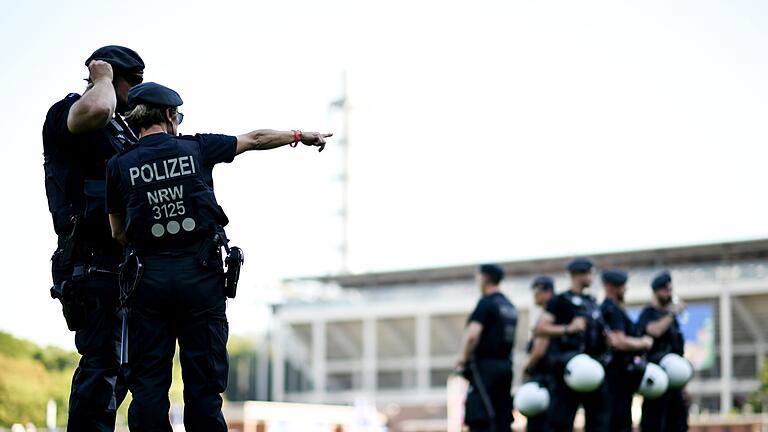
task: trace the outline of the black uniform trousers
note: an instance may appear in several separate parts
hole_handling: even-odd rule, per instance
[[[627,369],[628,365],[623,363],[616,364],[612,363],[606,367],[606,385],[610,396],[605,402],[609,409],[609,431],[614,432],[632,432],[632,415],[631,410],[635,387],[633,384],[638,380],[632,378]]]
[[[654,400],[645,399],[642,405],[641,432],[683,432],[688,430],[688,407],[682,393],[682,389],[668,389],[662,396]]]
[[[568,387],[561,376],[557,376],[553,381],[549,408],[547,413],[550,432],[573,432],[573,424],[579,405],[583,405],[586,418],[584,432],[608,432],[609,410],[606,404],[609,398],[608,389],[605,382],[593,392],[587,393],[578,393]]]
[[[178,340],[184,388],[184,424],[187,432],[227,432],[227,426],[221,410],[222,402],[221,394],[227,386],[228,362],[226,347],[228,328],[225,312],[226,302],[223,290],[224,278],[220,260],[213,268],[201,266],[198,256],[143,256],[144,270],[142,279],[135,291],[130,320],[129,362],[128,383],[133,399],[129,409],[129,428],[136,432],[172,432],[169,416],[170,403],[168,395],[172,379],[172,362]]]
[[[526,430],[528,432],[549,432],[548,415],[546,411],[536,416],[531,417],[527,417]],[[550,395],[552,394],[552,383],[553,377],[547,373],[537,373],[531,375],[530,381],[537,382],[541,386],[547,389]],[[539,361],[545,361],[543,359]]]
[[[465,423],[469,428],[470,432],[511,432],[512,414],[512,398],[511,394],[512,376],[512,362],[507,359],[479,359],[474,361],[474,366],[466,365],[470,369],[467,375],[470,381],[470,385],[465,404]],[[490,403],[493,413],[493,417],[490,414],[486,403]]]
[[[73,376],[69,403],[67,432],[105,432],[114,430],[117,409],[124,399],[127,392],[124,378],[119,367],[119,345],[120,323],[116,314],[118,299],[118,286],[116,277],[94,275],[83,282],[81,288],[85,297],[86,311],[85,327],[75,332],[75,345],[81,358]],[[72,267],[63,265],[59,262],[61,255],[55,254],[52,261],[52,273],[54,285],[72,278]],[[90,259],[88,264],[105,270],[116,270],[121,258],[117,256],[97,256]]]

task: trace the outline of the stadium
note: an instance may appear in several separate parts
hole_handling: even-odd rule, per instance
[[[285,281],[286,293],[322,292],[321,301],[289,301],[276,308],[272,344],[271,392],[275,401],[352,405],[361,399],[368,400],[389,418],[391,430],[407,432],[452,430],[448,422],[451,399],[446,388],[464,324],[479,295],[474,283],[475,265],[324,277]],[[768,318],[768,239],[596,254],[591,256],[599,269],[621,267],[630,273],[627,301],[631,311],[649,301],[651,275],[664,268],[672,272],[676,294],[689,304],[689,318],[685,326],[687,355],[697,369],[688,389],[691,396],[692,427],[696,430],[718,430],[717,422],[727,423],[730,412],[753,412],[749,397],[761,386],[757,376],[765,361],[767,333],[764,324]],[[572,257],[554,257],[501,263],[508,275],[501,287],[521,312],[514,353],[515,385],[519,385],[530,327],[538,312],[531,307],[530,281],[538,274],[556,276],[556,290],[566,290],[564,266]],[[600,297],[602,289],[598,282],[591,292]]]

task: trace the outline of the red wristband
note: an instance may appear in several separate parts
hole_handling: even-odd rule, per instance
[[[294,143],[290,145],[292,146],[290,147],[296,147],[300,141],[300,132],[297,130],[292,130],[292,131],[294,135]]]

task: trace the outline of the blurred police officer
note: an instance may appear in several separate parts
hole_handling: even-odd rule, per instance
[[[643,309],[638,319],[637,326],[645,334],[653,337],[653,345],[648,355],[648,360],[657,364],[667,354],[673,353],[682,356],[684,351],[684,338],[677,317],[685,308],[685,303],[673,303],[672,280],[670,272],[664,271],[656,275],[652,280],[653,297],[652,302]],[[660,398],[653,400],[645,399],[642,406],[641,430],[645,432],[676,432],[688,430],[688,408],[681,389],[674,389],[670,388]]]
[[[548,301],[536,330],[537,335],[550,337],[551,353],[555,367],[548,415],[549,431],[572,431],[574,418],[579,405],[583,405],[586,417],[585,431],[608,431],[607,391],[604,383],[591,393],[577,393],[566,385],[563,378],[563,371],[568,360],[577,354],[584,353],[595,359],[601,360],[607,349],[600,318],[600,311],[595,298],[583,292],[592,284],[592,262],[587,259],[581,258],[572,261],[567,267],[571,281],[569,290],[555,296]]]
[[[611,269],[602,273],[602,280],[605,292],[605,298],[601,306],[601,312],[605,327],[611,354],[607,364],[605,380],[610,396],[610,412],[609,431],[614,432],[631,432],[632,428],[631,407],[633,396],[639,382],[638,373],[630,369],[636,365],[635,360],[636,355],[651,348],[653,341],[649,336],[637,337],[634,326],[625,309],[624,299],[628,277],[627,273],[619,269]]]
[[[465,423],[471,431],[509,432],[513,421],[511,389],[512,381],[512,350],[514,346],[517,321],[517,311],[510,301],[501,292],[499,286],[504,276],[504,270],[497,265],[485,264],[479,267],[477,277],[482,297],[468,319],[456,366],[458,370],[463,370],[471,385],[466,398]]]
[[[72,93],[54,104],[48,111],[43,128],[44,161],[46,193],[55,231],[58,236],[58,247],[52,258],[53,295],[62,301],[65,317],[69,328],[76,331],[75,344],[82,357],[73,378],[69,406],[68,431],[114,431],[115,413],[126,394],[119,370],[115,343],[119,328],[115,315],[118,293],[116,276],[106,273],[116,271],[122,255],[122,247],[111,238],[104,203],[106,160],[136,140],[120,116],[126,107],[128,90],[143,80],[144,63],[135,51],[119,46],[106,46],[96,50],[85,62],[90,74],[83,95]]]
[[[536,335],[535,330],[527,346],[528,360],[524,369],[528,380],[537,382],[546,389],[550,389],[552,380],[550,360],[547,355],[549,350],[549,338],[545,336]],[[547,276],[538,276],[532,283],[534,303],[538,308],[543,308],[546,304],[554,295],[554,280]],[[527,418],[526,430],[529,432],[543,432],[548,430],[546,412],[536,416]]]
[[[140,135],[139,144],[108,161],[107,204],[114,237],[124,242],[143,264],[143,275],[134,292],[130,324],[130,371],[127,380],[133,396],[129,412],[129,425],[132,430],[151,431],[170,431],[168,390],[171,384],[172,360],[178,340],[184,387],[184,421],[187,432],[225,432],[227,428],[221,409],[221,395],[227,385],[228,365],[226,347],[228,328],[225,311],[225,283],[220,248],[226,240],[222,230],[228,221],[213,192],[212,169],[218,163],[232,161],[236,155],[248,150],[265,150],[302,143],[323,148],[327,134],[290,131],[259,130],[239,136],[200,134],[193,136],[177,136],[177,128],[184,116],[177,111],[183,100],[175,91],[154,83],[144,83],[129,91],[130,110],[126,120]]]

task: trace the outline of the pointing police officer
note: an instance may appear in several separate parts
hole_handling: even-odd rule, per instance
[[[682,356],[684,351],[684,339],[677,316],[686,308],[683,302],[673,303],[672,280],[670,273],[666,271],[662,271],[653,278],[651,284],[653,291],[652,303],[643,309],[638,319],[637,326],[645,334],[653,337],[653,345],[648,355],[648,360],[658,364],[664,356],[671,353]],[[688,408],[683,395],[683,390],[670,387],[662,396],[653,400],[645,398],[642,408],[641,430],[645,432],[679,432],[688,430]]]
[[[61,300],[68,329],[76,331],[75,344],[82,357],[73,378],[69,404],[68,431],[114,431],[116,410],[126,393],[119,371],[115,342],[119,333],[119,324],[115,316],[118,295],[116,271],[122,255],[122,247],[111,238],[104,202],[105,161],[136,140],[120,116],[126,107],[128,90],[143,79],[144,63],[138,54],[131,49],[119,46],[106,46],[96,50],[85,62],[89,72],[86,89],[82,95],[71,93],[53,105],[48,111],[43,128],[44,159],[46,193],[55,231],[58,236],[58,247],[52,258],[53,296]]]
[[[605,291],[605,298],[601,306],[601,312],[611,353],[610,358],[606,366],[606,373],[605,380],[611,397],[606,402],[610,408],[610,417],[609,428],[610,432],[631,432],[632,428],[631,408],[632,400],[636,387],[632,382],[635,375],[631,373],[630,368],[634,363],[636,355],[651,348],[653,341],[649,336],[635,337],[635,331],[634,326],[625,309],[624,300],[628,277],[627,273],[619,269],[611,269],[602,273],[602,280]]]
[[[129,427],[133,430],[170,431],[168,391],[171,383],[172,358],[178,340],[184,387],[184,421],[187,432],[225,432],[227,428],[221,409],[221,393],[226,389],[228,368],[226,346],[228,327],[225,311],[225,278],[220,250],[227,242],[223,229],[228,221],[213,192],[212,169],[217,163],[230,162],[239,154],[248,150],[265,150],[302,143],[322,149],[329,134],[289,131],[259,130],[239,136],[200,134],[193,136],[177,136],[177,128],[184,116],[177,110],[183,101],[176,91],[154,83],[144,83],[129,91],[130,110],[126,120],[141,135],[137,145],[113,158],[108,162],[107,205],[114,237],[122,241],[143,266],[143,273],[133,293],[130,321],[129,368],[128,383],[134,397],[129,410]]]
[[[499,265],[485,264],[479,267],[477,277],[482,296],[467,322],[456,366],[457,370],[462,370],[470,382],[470,386],[466,399],[465,416],[464,420],[470,431],[509,432],[513,421],[511,389],[512,381],[512,350],[514,346],[517,321],[517,310],[500,290],[500,284],[504,276],[504,271]]]
[[[595,299],[584,292],[592,283],[592,262],[581,257],[572,261],[567,267],[571,281],[569,290],[555,296],[548,301],[536,329],[537,335],[550,337],[551,353],[555,370],[548,415],[549,431],[572,431],[574,419],[579,405],[583,405],[586,417],[585,431],[608,431],[608,412],[605,405],[608,398],[605,383],[600,384],[593,392],[580,393],[568,387],[564,380],[563,374],[567,361],[581,353],[587,354],[594,359],[601,359],[607,348],[600,317],[600,311]]]
[[[542,387],[546,389],[550,387],[552,381],[550,359],[548,356],[550,339],[546,336],[536,335],[535,332],[528,344],[527,349],[529,355],[524,371],[530,381],[537,382]],[[547,276],[538,276],[532,283],[532,287],[534,299],[534,303],[538,308],[543,308],[546,304],[554,295],[554,280]],[[529,432],[543,432],[548,430],[546,412],[538,415],[527,418],[526,429]]]

